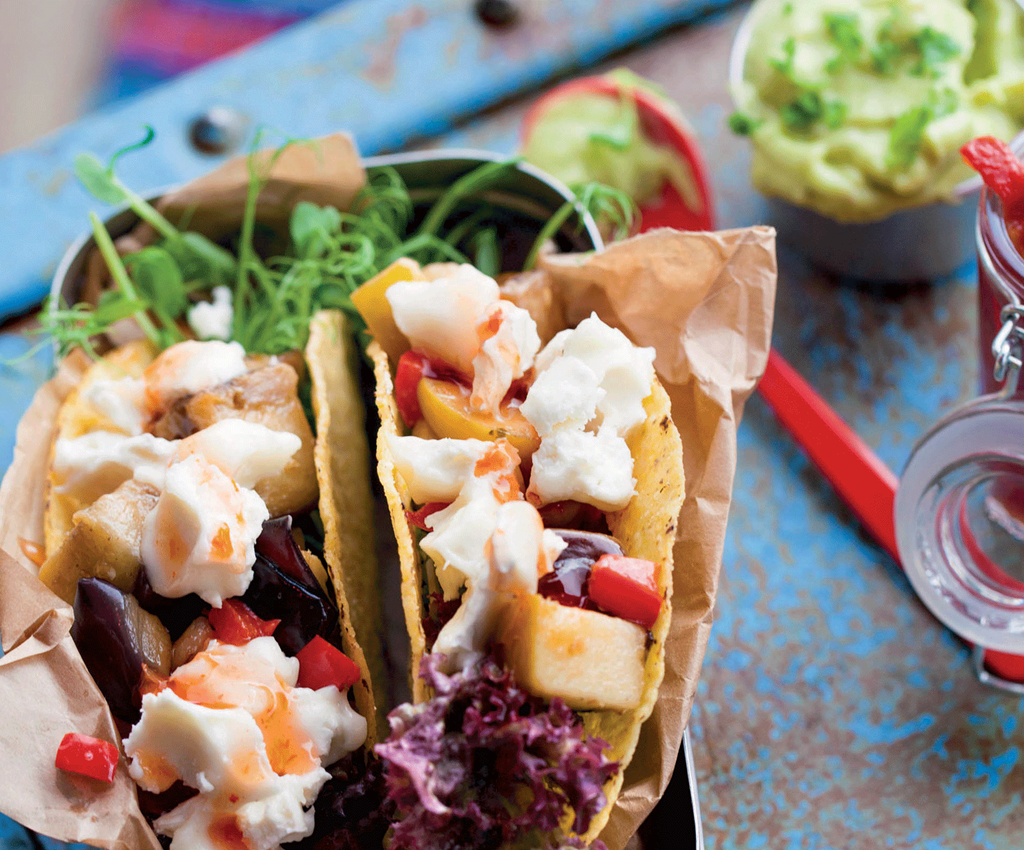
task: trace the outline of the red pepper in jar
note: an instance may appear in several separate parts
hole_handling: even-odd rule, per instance
[[[67,733],[63,738],[57,750],[55,764],[58,769],[78,774],[109,783],[113,781],[119,757],[119,751],[115,745],[107,741],[77,733]]]
[[[658,564],[648,560],[610,554],[604,554],[594,563],[588,583],[588,591],[590,598],[601,610],[649,629],[653,626],[660,613],[663,600],[658,590],[657,579]]]
[[[359,667],[347,656],[323,638],[317,635],[295,655],[300,664],[299,674],[297,682],[298,686],[315,690],[335,684],[342,692],[360,680],[361,674]]]
[[[1008,234],[1019,253],[1024,254],[1024,165],[1005,142],[990,136],[976,138],[962,147],[961,153],[967,163],[980,174],[987,187],[999,197],[1003,206],[1004,219]]]

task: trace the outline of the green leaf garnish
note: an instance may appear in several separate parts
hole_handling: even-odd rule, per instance
[[[782,48],[783,54],[782,58],[775,58],[769,59],[769,64],[780,73],[789,79],[793,79],[796,42],[794,37],[787,37],[782,44]]]
[[[927,25],[911,37],[911,42],[919,57],[911,69],[911,73],[920,76],[930,76],[935,77],[939,75],[939,66],[950,59],[960,54],[961,48],[959,44],[948,35]]]
[[[955,112],[959,105],[959,97],[955,90],[947,88],[939,92],[933,92],[927,103],[909,110],[901,115],[894,124],[890,132],[886,163],[887,167],[902,170],[909,168],[920,152],[926,127],[930,122]]]
[[[731,131],[738,135],[751,135],[754,131],[762,122],[745,113],[739,111],[735,111],[728,117],[728,125]]]
[[[122,187],[115,182],[105,166],[93,154],[83,153],[76,157],[74,163],[75,174],[86,190],[99,200],[109,204],[117,204],[122,203],[127,199]]]
[[[908,110],[897,119],[890,132],[886,167],[903,170],[910,167],[919,152],[923,138],[924,129],[932,118],[932,109],[926,105]]]
[[[880,27],[876,37],[876,44],[870,51],[871,68],[882,76],[891,77],[896,73],[895,62],[901,51],[901,46],[894,34],[897,21],[897,12],[895,6]]]
[[[816,90],[805,88],[798,97],[780,109],[780,117],[784,126],[791,132],[804,133],[808,132],[820,121],[831,129],[836,129],[842,125],[846,114],[846,105],[841,101],[824,97]]]
[[[838,50],[837,55],[826,64],[826,70],[833,75],[848,66],[853,66],[859,61],[864,42],[860,30],[859,18],[854,14],[844,14],[826,13],[824,17],[827,31],[830,39]]]

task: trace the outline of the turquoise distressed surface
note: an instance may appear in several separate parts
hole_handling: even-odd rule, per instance
[[[189,73],[136,98],[93,113],[34,144],[0,156],[0,183],[5,201],[0,207],[0,252],[6,259],[0,278],[0,318],[29,308],[40,300],[65,245],[80,232],[88,210],[96,205],[73,180],[72,161],[83,150],[107,155],[142,136],[142,125],[153,125],[158,137],[145,156],[124,159],[118,170],[129,186],[152,189],[187,180],[211,169],[217,161],[190,148],[186,129],[202,111],[214,105],[233,108],[248,121],[250,130],[258,126],[299,137],[319,136],[343,128],[355,136],[364,154],[402,148],[414,140],[447,131],[459,120],[575,67],[584,67],[627,45],[735,0],[563,0],[557,3],[523,4],[523,23],[508,31],[494,31],[478,23],[468,0],[350,0],[335,9],[286,30],[246,50]],[[30,241],[21,238],[27,222],[46,222]]]

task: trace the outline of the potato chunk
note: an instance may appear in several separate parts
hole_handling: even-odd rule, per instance
[[[645,631],[635,624],[594,611],[565,606],[536,594],[517,597],[510,605],[498,638],[506,649],[506,660],[520,685],[532,694],[548,699],[560,697],[573,709],[596,709],[629,710],[639,705],[644,685]]]
[[[39,578],[55,593],[69,603],[73,603],[79,578],[96,577],[107,580],[125,592],[132,589],[141,566],[140,551],[143,521],[158,501],[158,490],[130,478],[113,492],[100,497],[92,505],[74,513],[72,529],[58,550],[49,557],[40,568]]]
[[[195,433],[223,419],[240,419],[263,425],[275,431],[288,431],[300,437],[302,445],[281,475],[257,482],[255,489],[267,505],[272,518],[303,510],[316,503],[318,488],[314,459],[314,438],[297,392],[298,375],[292,367],[282,362],[256,369],[229,381],[179,400],[153,425],[155,435],[169,439],[179,439]]]

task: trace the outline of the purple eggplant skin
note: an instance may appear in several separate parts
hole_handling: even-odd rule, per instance
[[[604,554],[623,555],[621,545],[611,536],[594,532],[565,529],[551,529],[568,544],[556,560],[551,571],[541,577],[538,583],[538,593],[565,606],[597,610],[588,593],[588,582],[593,564]]]
[[[280,623],[274,631],[274,636],[286,655],[293,656],[318,634],[334,644],[338,626],[338,611],[318,586],[315,591],[295,579],[263,555],[257,554],[253,570],[253,578],[247,590],[240,598],[256,615],[265,620],[280,619]]]
[[[292,534],[293,519],[289,514],[282,517],[266,521],[255,545],[256,551],[278,567],[282,572],[315,592],[322,593],[322,588],[303,556]]]
[[[203,613],[208,606],[200,597],[193,593],[179,598],[166,597],[156,593],[149,581],[146,569],[139,569],[138,576],[132,590],[132,594],[143,609],[157,616],[168,630],[172,640],[177,640],[193,621]]]
[[[71,628],[71,635],[85,664],[116,718],[132,724],[140,717],[141,696],[139,688],[147,660],[139,631],[138,602],[130,595],[98,577],[79,579],[74,606],[74,622]]]

